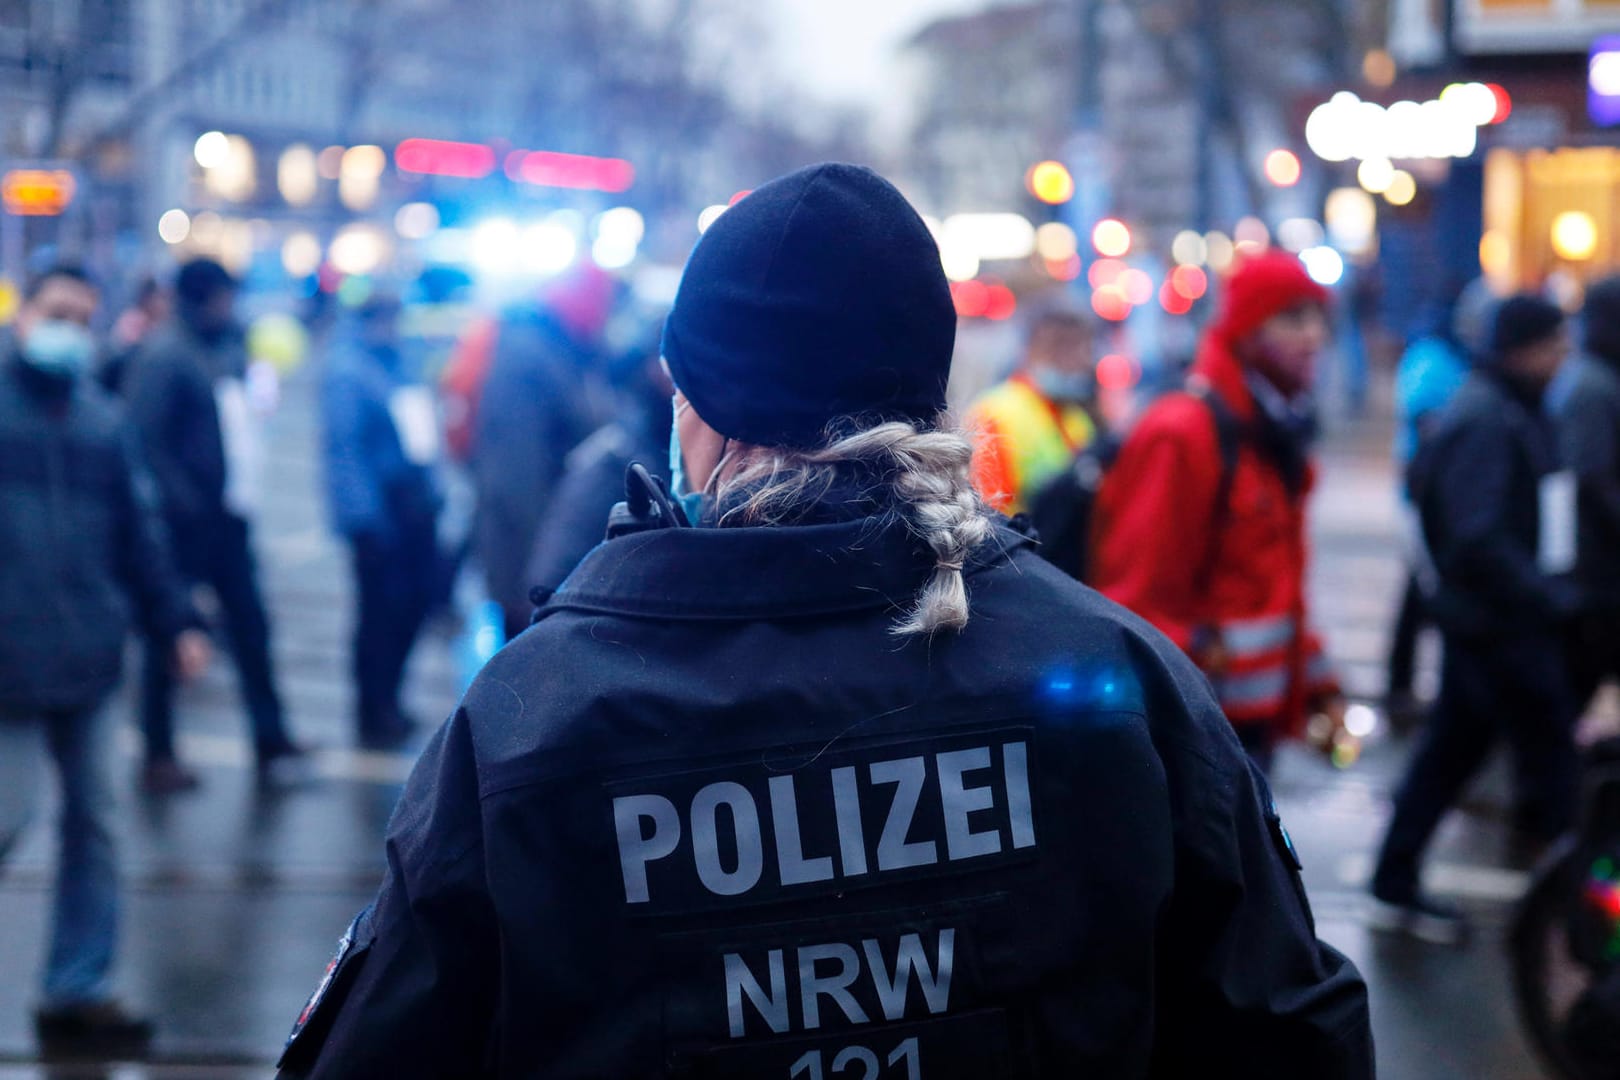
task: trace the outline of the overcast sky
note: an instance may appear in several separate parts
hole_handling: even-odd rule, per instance
[[[917,29],[937,16],[986,7],[988,0],[773,0],[776,15],[775,38],[784,71],[816,96],[834,104],[870,104],[882,97],[884,72],[896,46]]]

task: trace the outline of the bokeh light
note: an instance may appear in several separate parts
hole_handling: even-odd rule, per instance
[[[1035,236],[1035,250],[1043,259],[1058,261],[1067,260],[1078,252],[1078,239],[1072,228],[1062,222],[1048,222],[1038,227]]]
[[[277,185],[282,198],[291,206],[299,207],[307,205],[314,200],[318,189],[318,177],[316,156],[313,150],[305,144],[296,143],[283,150],[277,163]]]
[[[1171,252],[1172,257],[1178,264],[1195,265],[1202,265],[1208,260],[1208,249],[1204,236],[1193,230],[1184,230],[1176,235],[1172,243]]]
[[[1300,257],[1310,277],[1320,285],[1330,287],[1338,284],[1343,277],[1345,268],[1342,256],[1333,248],[1326,246],[1320,246],[1301,252]]]
[[[1595,254],[1598,244],[1598,236],[1596,224],[1592,215],[1583,211],[1566,211],[1555,216],[1551,225],[1551,241],[1554,251],[1562,258],[1572,261],[1586,261]]]
[[[193,149],[193,157],[197,164],[204,169],[213,169],[223,165],[230,152],[230,145],[227,135],[221,131],[214,130],[203,133],[196,139]]]
[[[1129,228],[1121,221],[1111,218],[1100,220],[1093,229],[1092,238],[1093,245],[1098,253],[1106,257],[1115,258],[1123,257],[1130,251],[1132,239]]]
[[[1201,268],[1189,265],[1181,265],[1172,271],[1167,283],[1176,293],[1189,301],[1196,301],[1206,295],[1208,288],[1208,276]]]
[[[1088,283],[1095,289],[1110,285],[1115,284],[1128,268],[1123,261],[1116,259],[1102,259],[1093,262],[1087,272]]]
[[[1357,168],[1357,179],[1362,189],[1371,194],[1382,194],[1388,190],[1396,172],[1395,168],[1388,158],[1376,157],[1363,160]]]
[[[317,271],[322,259],[322,248],[318,239],[312,232],[301,230],[288,236],[282,245],[280,255],[283,268],[289,276],[297,278],[307,277]]]
[[[419,240],[428,237],[438,229],[440,224],[440,213],[432,203],[415,202],[403,205],[396,213],[394,219],[395,230],[401,238],[409,240]]]
[[[161,239],[167,244],[174,245],[185,241],[191,232],[192,224],[190,216],[183,209],[175,208],[162,213],[158,222],[158,232]]]
[[[1093,309],[1099,317],[1112,322],[1122,322],[1130,316],[1132,306],[1119,284],[1110,284],[1094,290],[1091,301]]]
[[[1404,170],[1395,170],[1388,185],[1383,192],[1385,200],[1395,206],[1406,206],[1415,199],[1417,192],[1416,181],[1412,174]]]
[[[1048,160],[1034,165],[1026,174],[1026,185],[1031,194],[1045,204],[1058,205],[1069,201],[1074,195],[1075,185],[1069,170],[1058,161]]]
[[[1264,162],[1264,171],[1267,178],[1271,183],[1279,187],[1291,187],[1297,184],[1301,178],[1302,168],[1299,158],[1289,150],[1279,148],[1269,153]]]
[[[1159,302],[1166,312],[1172,315],[1184,315],[1190,312],[1194,301],[1173,288],[1171,281],[1167,280],[1159,290]]]

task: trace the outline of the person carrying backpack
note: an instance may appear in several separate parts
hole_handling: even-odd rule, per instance
[[[1100,592],[1146,618],[1191,656],[1208,677],[1243,744],[1264,768],[1280,738],[1299,734],[1307,717],[1318,711],[1342,725],[1344,705],[1337,680],[1306,615],[1306,503],[1315,474],[1307,452],[1315,429],[1310,394],[1318,355],[1328,339],[1327,295],[1292,254],[1269,252],[1244,260],[1226,283],[1219,314],[1202,341],[1186,392],[1168,394],[1150,406],[1132,430],[1102,482],[1092,511],[1089,580]],[[1237,452],[1230,468],[1222,460],[1222,424],[1230,422],[1238,429]]]

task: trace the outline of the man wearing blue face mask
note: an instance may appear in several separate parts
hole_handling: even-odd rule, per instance
[[[1091,443],[1097,431],[1090,412],[1096,390],[1092,324],[1079,312],[1053,307],[1039,314],[1030,326],[1024,356],[1017,370],[1005,381],[990,389],[973,404],[965,424],[976,440],[973,468],[974,484],[987,503],[1010,516],[1030,509],[1029,500],[1044,484],[1068,467],[1077,453]]]
[[[0,864],[30,817],[47,760],[54,765],[63,799],[52,928],[36,1027],[46,1054],[133,1055],[145,1048],[152,1027],[116,1004],[108,981],[116,944],[118,900],[112,818],[115,811],[108,760],[112,739],[105,702],[120,679],[124,639],[132,617],[183,678],[194,676],[207,664],[210,650],[199,619],[173,570],[151,480],[138,462],[133,431],[87,375],[95,346],[89,327],[99,299],[94,285],[77,268],[59,267],[33,282],[19,310],[12,341],[0,341],[0,588]]]

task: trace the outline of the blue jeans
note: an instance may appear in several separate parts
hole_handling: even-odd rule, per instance
[[[36,810],[41,775],[45,774],[47,758],[54,763],[62,794],[58,858],[49,949],[43,979],[43,1005],[49,1007],[100,1002],[110,998],[110,973],[117,940],[119,896],[114,834],[115,806],[111,770],[113,728],[108,711],[100,707],[83,711],[37,715],[0,714],[0,863]]]

